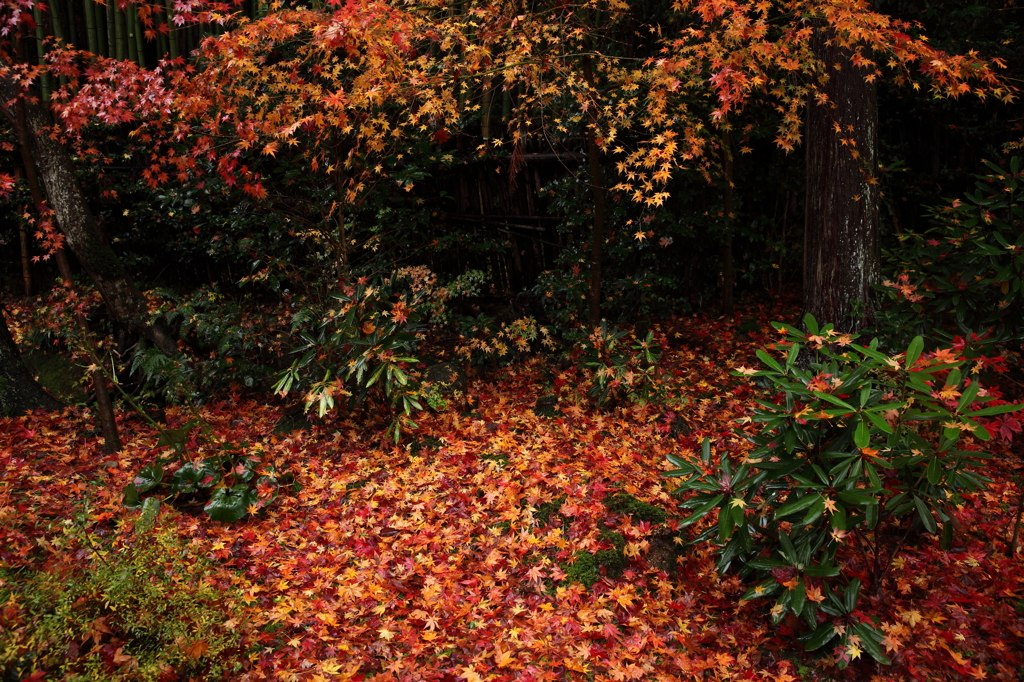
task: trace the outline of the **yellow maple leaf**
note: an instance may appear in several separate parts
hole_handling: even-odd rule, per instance
[[[897,615],[906,623],[911,627],[913,627],[924,620],[922,616],[917,610],[909,610],[911,611],[899,612]]]

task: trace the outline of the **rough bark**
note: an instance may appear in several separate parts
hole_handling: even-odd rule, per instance
[[[29,411],[39,409],[52,410],[60,408],[60,403],[48,394],[44,390],[35,380],[25,365],[9,331],[4,315],[0,311],[0,417],[7,417],[19,415]]]
[[[812,99],[808,107],[806,134],[806,200],[803,291],[804,311],[813,315],[821,323],[831,322],[844,332],[860,328],[872,320],[874,309],[872,285],[880,278],[879,225],[879,195],[875,177],[877,166],[877,110],[875,85],[865,80],[865,72],[850,63],[851,51],[830,43],[831,34],[820,27],[816,31],[813,44],[816,56],[825,64],[827,79],[820,87],[828,101],[820,102]]]
[[[122,448],[112,404],[106,384],[107,380],[104,372],[101,368],[102,364],[96,352],[88,322],[84,314],[77,311],[73,316],[82,336],[82,340],[93,360],[92,378],[105,444],[105,451],[109,454],[117,452]],[[30,141],[26,123],[25,100],[18,100],[15,105],[16,111],[15,122],[24,166],[33,202],[40,211],[46,206],[39,180],[35,161],[29,152]],[[74,286],[71,269],[64,250],[60,248],[54,256],[65,287],[72,291]]]
[[[48,131],[54,124],[48,110],[36,102],[24,98],[24,138],[66,243],[96,285],[112,317],[129,331],[149,339],[168,355],[177,353],[176,344],[166,330],[148,324],[146,302],[129,277],[119,258],[102,239],[97,229],[96,222],[80,189],[70,155],[58,140],[52,138]],[[23,91],[6,75],[0,78],[0,105],[6,107],[23,96]]]

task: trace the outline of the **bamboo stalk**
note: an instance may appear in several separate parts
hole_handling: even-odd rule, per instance
[[[49,11],[52,32],[58,47],[61,47],[67,44],[66,34],[64,30],[64,24],[59,0],[50,0]],[[58,82],[61,87],[67,85],[67,77],[62,75],[58,77]]]
[[[489,77],[483,87],[482,99],[481,134],[482,138],[485,143],[491,139],[490,120],[491,122],[491,111],[493,95],[493,90],[490,83]]]
[[[99,36],[96,25],[95,9],[93,0],[82,0],[84,6],[84,10],[86,29],[87,47],[88,51],[97,54],[101,54],[103,50],[100,45]]]
[[[135,27],[134,14],[134,7],[131,5],[126,5],[124,9],[121,13],[121,19],[125,25],[126,47],[126,55],[129,60],[138,64],[138,56]]]
[[[67,28],[67,39],[71,45],[77,48],[83,47],[83,36],[80,36],[74,8],[74,0],[70,0],[61,3],[63,14],[62,20]]]
[[[115,6],[115,48],[116,58],[120,61],[127,59],[128,55],[126,36],[125,13],[114,5],[114,0],[108,0],[111,4]]]
[[[170,54],[172,59],[177,59],[179,55],[179,48],[177,32],[174,27],[173,16],[173,0],[164,0],[164,4],[166,11],[168,28],[169,26],[168,38],[170,49]]]
[[[158,60],[168,57],[170,49],[168,35],[158,30],[157,31]]]
[[[22,272],[25,296],[30,296],[32,292],[32,283],[27,229],[24,220],[19,220],[19,232]]]
[[[34,4],[32,9],[35,26],[35,31],[37,50],[38,63],[41,67],[46,65],[46,52],[44,42],[44,34],[43,16],[38,4]],[[44,71],[41,75],[40,81],[41,97],[44,102],[49,102],[51,90],[51,80],[48,71]]]
[[[105,9],[106,37],[106,57],[115,57],[115,46],[116,42],[115,31],[115,0],[106,0]]]
[[[132,28],[135,38],[136,61],[140,67],[146,68],[145,49],[145,44],[142,26],[136,6],[132,5],[130,8],[130,16],[132,24]]]

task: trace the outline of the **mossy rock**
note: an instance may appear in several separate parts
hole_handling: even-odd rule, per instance
[[[620,492],[605,499],[606,508],[614,512],[628,515],[638,520],[656,524],[664,523],[667,519],[667,514],[663,508],[644,502],[626,492]]]
[[[42,351],[35,351],[22,354],[22,356],[31,374],[36,377],[38,382],[59,399],[68,403],[82,403],[88,399],[88,395],[83,386],[85,374],[85,370],[75,365],[64,355]]]

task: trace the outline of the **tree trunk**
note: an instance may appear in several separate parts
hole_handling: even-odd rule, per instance
[[[37,103],[23,98],[28,148],[44,187],[52,209],[68,246],[97,286],[112,317],[129,331],[149,339],[167,355],[177,354],[176,343],[162,327],[148,325],[146,302],[127,274],[119,258],[102,239],[97,229],[95,220],[80,190],[71,158],[60,142],[52,138],[47,130],[54,125],[48,110]],[[7,103],[22,97],[23,92],[8,76],[0,77],[0,102]]]
[[[827,101],[819,102],[813,96],[808,106],[806,134],[806,198],[803,295],[804,311],[813,315],[821,323],[834,323],[837,329],[849,331],[861,328],[874,317],[873,286],[880,278],[879,223],[879,195],[875,177],[877,166],[877,114],[875,85],[864,78],[865,73],[851,63],[851,50],[828,43],[834,35],[819,26],[813,40],[815,55],[824,63],[827,80],[818,84]]]
[[[22,360],[20,353],[14,342],[2,312],[0,312],[0,417],[16,416],[35,409],[55,410],[60,408],[60,403],[48,394],[43,389],[34,379]]]

